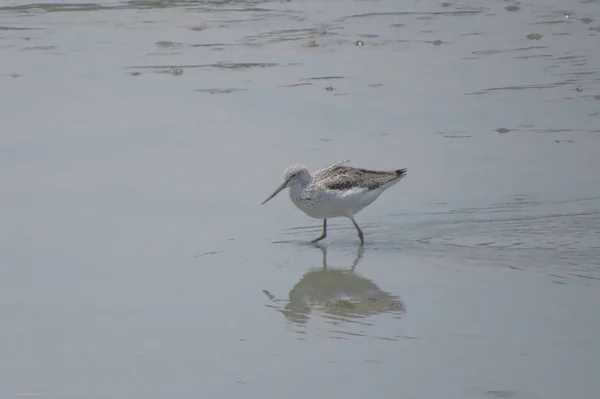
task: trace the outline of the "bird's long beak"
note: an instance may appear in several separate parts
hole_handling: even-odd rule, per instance
[[[284,182],[265,200],[261,203],[261,205],[264,204],[270,200],[274,197],[281,191],[285,188],[287,187],[287,181]]]

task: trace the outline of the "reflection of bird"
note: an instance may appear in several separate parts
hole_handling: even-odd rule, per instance
[[[311,174],[304,165],[292,165],[285,171],[284,181],[262,204],[266,203],[284,189],[290,187],[290,199],[296,206],[310,217],[323,220],[323,230],[322,235],[311,241],[314,243],[327,237],[327,218],[340,217],[348,217],[357,229],[361,245],[364,244],[364,235],[353,216],[376,200],[384,191],[398,182],[406,175],[408,169],[401,169],[390,171],[379,171],[355,168],[342,165],[348,161],[335,163]]]
[[[389,312],[404,313],[406,308],[399,298],[383,291],[372,281],[354,272],[363,255],[363,247],[359,245],[356,257],[350,269],[330,268],[327,264],[327,251],[326,247],[318,245],[322,252],[323,264],[321,268],[310,268],[295,285],[289,293],[289,300],[286,306],[281,311],[289,321],[302,324],[308,322],[310,312],[316,310],[331,316],[346,318],[362,318],[377,314]],[[268,291],[264,291],[270,299],[276,302],[275,298]]]

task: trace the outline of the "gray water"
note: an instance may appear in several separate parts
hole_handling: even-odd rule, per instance
[[[600,4],[594,0],[529,2],[479,1],[217,1],[39,2],[1,1],[0,7],[0,398],[40,397],[49,399],[142,398],[481,398],[596,399],[600,393],[600,85]],[[361,251],[353,225],[346,219],[331,219],[328,238],[319,247],[306,243],[321,233],[321,223],[302,214],[283,193],[265,205],[259,205],[282,181],[284,168],[299,162],[313,170],[346,158],[355,166],[377,169],[408,168],[408,176],[357,216],[367,242]]]

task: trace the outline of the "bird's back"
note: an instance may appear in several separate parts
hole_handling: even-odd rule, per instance
[[[406,169],[402,169],[390,171],[371,170],[346,166],[338,165],[333,167],[316,172],[313,176],[314,183],[329,190],[335,190],[344,191],[352,189],[359,189],[372,190],[391,185],[390,183],[395,183],[406,175]]]

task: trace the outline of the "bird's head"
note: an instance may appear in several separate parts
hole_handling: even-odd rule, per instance
[[[262,204],[266,203],[274,197],[281,191],[286,188],[297,184],[304,185],[310,182],[311,178],[310,172],[308,170],[304,165],[295,164],[288,167],[284,173],[284,181]]]

